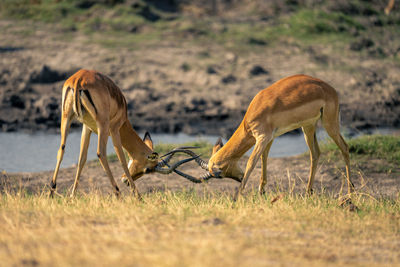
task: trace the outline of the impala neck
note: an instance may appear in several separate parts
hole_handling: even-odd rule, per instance
[[[122,126],[120,129],[121,142],[123,147],[127,151],[131,158],[136,160],[140,160],[142,159],[147,160],[147,158],[152,152],[152,151],[142,140],[134,130],[129,121],[127,120]]]
[[[212,156],[211,160],[216,164],[223,167],[231,163],[235,163],[255,144],[255,140],[253,136],[246,130],[244,126],[244,122],[243,121],[225,145],[217,152]]]

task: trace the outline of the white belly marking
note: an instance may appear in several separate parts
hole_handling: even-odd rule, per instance
[[[277,137],[283,134],[298,128],[302,127],[306,125],[310,125],[315,124],[320,117],[321,117],[321,113],[318,114],[318,115],[309,119],[292,124],[283,127],[277,128],[274,132],[274,137]]]

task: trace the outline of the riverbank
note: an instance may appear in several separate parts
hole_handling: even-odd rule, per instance
[[[60,120],[61,87],[66,78],[80,68],[96,69],[109,76],[121,87],[128,103],[128,116],[136,130],[160,133],[214,134],[229,137],[240,122],[251,100],[257,92],[286,76],[302,73],[317,77],[327,82],[337,89],[340,97],[342,124],[348,128],[362,129],[380,127],[400,127],[400,67],[399,60],[400,42],[398,36],[399,15],[394,10],[390,16],[383,15],[380,4],[360,4],[356,9],[345,1],[333,5],[299,4],[281,4],[279,12],[274,9],[277,3],[272,2],[253,10],[239,5],[228,14],[223,12],[217,17],[207,14],[193,15],[191,9],[176,10],[171,13],[160,13],[158,21],[152,21],[127,3],[110,6],[100,4],[86,7],[73,6],[72,11],[65,7],[63,19],[55,17],[49,20],[34,12],[38,17],[10,17],[6,11],[0,18],[0,29],[2,37],[0,43],[0,131],[58,131]],[[139,8],[158,13],[157,5]],[[109,19],[90,20],[100,14]],[[58,12],[57,3],[47,8],[55,8],[52,12]],[[132,12],[127,15],[120,10]],[[119,28],[114,25],[126,25]]]
[[[398,150],[400,140],[398,136],[365,136],[348,141],[350,146],[352,174],[352,180],[358,193],[369,195],[375,198],[385,197],[394,198],[398,197],[400,192],[400,154]],[[268,175],[267,192],[288,192],[304,194],[308,178],[310,161],[308,155],[304,154],[299,156],[268,159]],[[141,178],[135,183],[141,193],[150,193],[156,191],[168,191],[193,190],[199,193],[206,192],[225,192],[229,194],[233,193],[238,184],[230,179],[212,179],[208,184],[194,184],[175,174],[168,175],[152,174]],[[340,192],[341,181],[344,176],[344,164],[341,156],[335,144],[322,145],[322,153],[314,184],[314,189],[317,194],[326,193],[336,195]],[[43,172],[19,173],[11,173],[3,172],[0,176],[2,190],[16,191],[21,190],[36,194],[45,191],[54,171],[45,171]],[[88,193],[94,191],[104,194],[108,194],[112,192],[108,178],[98,161],[94,160],[87,163],[81,175],[80,193]],[[58,191],[63,195],[69,191],[74,181],[76,166],[61,169],[57,183]],[[129,190],[119,179],[123,173],[122,168],[116,157],[112,157],[110,165],[112,172],[124,194],[129,194]],[[258,184],[261,173],[261,166],[260,161],[250,177],[246,191],[247,194],[257,189]],[[204,172],[196,164],[189,163],[179,169],[198,178]],[[202,146],[202,155],[206,160],[211,154],[211,144],[202,142],[196,144]],[[174,146],[170,145],[159,145],[154,149],[162,154]],[[244,156],[239,163],[244,171],[248,157]]]

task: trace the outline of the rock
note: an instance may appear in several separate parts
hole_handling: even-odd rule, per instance
[[[140,27],[138,25],[134,25],[128,29],[129,32],[134,33],[139,33],[140,31]]]
[[[217,74],[218,73],[215,68],[214,66],[208,66],[207,69],[207,73],[210,74]]]
[[[230,52],[225,55],[225,59],[229,62],[236,62],[237,60],[237,56],[233,53]]]
[[[31,74],[29,80],[32,83],[53,83],[64,80],[67,78],[67,74],[53,70],[49,67],[45,65],[44,65],[40,71],[38,72],[36,71]]]
[[[180,70],[181,69],[185,72],[187,72],[191,70],[191,68],[189,64],[188,63],[184,63],[180,66]]]
[[[227,84],[233,83],[237,81],[236,77],[231,74],[229,75],[228,75],[222,78],[222,83]]]
[[[251,76],[256,76],[270,73],[261,66],[257,65],[256,65],[254,66],[253,66],[249,73],[250,73]]]
[[[23,47],[19,47],[5,46],[1,46],[0,49],[0,53],[6,53],[19,51],[24,49]]]
[[[96,1],[92,0],[82,0],[84,1],[79,1],[74,5],[78,8],[84,9],[88,9],[92,7],[92,6],[96,4]]]
[[[36,111],[35,122],[41,124],[45,124],[49,126],[53,126],[57,127],[59,123],[61,111],[60,109],[60,105],[55,97],[43,97],[34,103],[35,108],[36,106]]]
[[[197,98],[193,99],[192,99],[191,103],[195,106],[203,106],[207,104],[207,102],[204,98],[200,98],[196,99]]]
[[[374,42],[370,39],[366,38],[362,38],[362,39],[356,41],[352,43],[351,42],[350,48],[351,50],[356,51],[360,51],[366,48],[370,48],[370,47],[374,46]]]
[[[158,21],[160,18],[160,16],[152,11],[149,6],[145,5],[138,13],[138,14],[145,18],[147,20],[153,22]]]
[[[12,95],[10,98],[10,102],[11,106],[16,108],[23,109],[25,108],[25,103],[23,99],[22,100],[21,96],[17,95]]]
[[[248,43],[252,45],[258,45],[263,46],[267,45],[267,42],[261,39],[253,38],[254,37],[250,38],[249,37]]]

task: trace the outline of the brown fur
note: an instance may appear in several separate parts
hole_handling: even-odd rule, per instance
[[[350,194],[352,186],[349,175],[349,154],[347,145],[340,134],[338,97],[335,89],[321,80],[305,75],[295,75],[280,80],[257,94],[251,102],[242,122],[233,135],[222,148],[218,147],[218,151],[214,153],[209,161],[209,173],[222,173],[222,176],[243,179],[238,194],[242,191],[257,161],[261,156],[263,172],[260,183],[259,191],[263,194],[266,181],[266,163],[269,150],[275,137],[297,128],[302,127],[308,145],[310,149],[311,164],[309,181],[307,189],[311,194],[316,167],[320,153],[315,135],[316,122],[322,117],[323,126],[342,151],[346,164],[348,188]],[[244,174],[237,164],[238,160],[254,145],[254,149],[249,159]]]
[[[105,170],[114,190],[115,194],[119,195],[119,189],[114,179],[108,164],[106,154],[106,146],[108,138],[111,135],[116,152],[124,170],[125,175],[128,179],[132,189],[138,196],[138,193],[134,184],[134,180],[142,176],[147,168],[153,168],[159,160],[154,158],[151,139],[144,143],[135,132],[127,118],[127,108],[126,101],[119,87],[108,77],[96,71],[81,69],[65,81],[63,88],[63,102],[61,128],[61,142],[57,157],[57,163],[51,184],[52,184],[51,193],[55,190],[56,180],[61,162],[63,157],[65,144],[71,121],[75,118],[79,120],[83,125],[80,156],[72,194],[74,194],[78,184],[81,171],[86,161],[86,156],[91,133],[94,132],[98,134],[98,143],[97,154],[102,165]],[[122,147],[127,151],[133,163],[129,169],[128,169]]]

